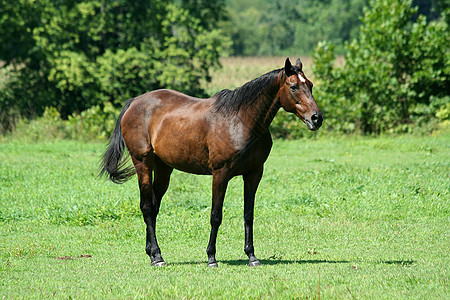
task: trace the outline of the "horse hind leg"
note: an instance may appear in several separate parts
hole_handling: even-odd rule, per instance
[[[136,166],[140,191],[140,206],[146,226],[146,248],[145,246],[146,253],[151,257],[151,266],[165,266],[166,264],[161,255],[161,251],[158,245],[156,235],[156,220],[159,210],[161,198],[156,196],[153,188],[152,175],[154,167],[154,154],[148,154],[140,161],[133,158],[133,162]]]

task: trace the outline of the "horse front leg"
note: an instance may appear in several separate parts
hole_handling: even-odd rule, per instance
[[[262,177],[263,172],[263,168],[262,164],[259,168],[255,169],[249,173],[243,175],[244,185],[244,216],[245,238],[245,243],[244,250],[249,258],[249,262],[248,266],[254,267],[255,266],[260,266],[261,264],[254,254],[253,237],[253,229],[254,209],[255,195],[260,181]]]
[[[209,242],[207,249],[208,261],[208,267],[217,267],[218,265],[215,258],[216,250],[216,241],[219,227],[222,221],[222,217],[223,203],[228,183],[228,181],[231,179],[227,176],[225,171],[218,171],[213,173],[212,196],[212,207],[210,216],[211,230]]]
[[[155,196],[152,184],[153,160],[154,158],[152,154],[151,157],[145,157],[142,162],[133,161],[136,167],[138,176],[140,192],[140,206],[146,226],[146,245],[145,249],[151,260],[151,266],[165,266],[166,264],[161,255],[161,252],[157,242],[156,233],[156,220],[159,210],[161,198]]]

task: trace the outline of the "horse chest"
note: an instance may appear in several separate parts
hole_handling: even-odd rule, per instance
[[[243,174],[252,169],[260,166],[265,163],[270,153],[272,145],[272,141],[269,131],[267,133],[257,138],[249,139],[247,146],[240,153],[236,162],[236,169],[240,169],[238,173]]]
[[[216,143],[209,145],[209,163],[212,169],[219,169],[226,166],[235,175],[239,175],[247,173],[248,171],[260,166],[265,162],[270,152],[272,146],[272,142],[269,131],[261,136],[257,137],[248,135],[241,137],[224,136],[223,138],[215,139]]]

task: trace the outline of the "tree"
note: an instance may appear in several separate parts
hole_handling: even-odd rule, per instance
[[[227,27],[233,37],[233,49],[235,55],[279,55],[292,53],[309,54],[320,40],[328,40],[338,45],[342,45],[346,41],[355,37],[359,26],[363,8],[369,0],[299,0],[295,1],[287,0],[277,0],[273,1],[263,0],[253,0],[244,2],[236,0],[230,0],[228,5],[232,26]]]
[[[371,0],[369,8],[365,10],[363,22],[358,39],[353,41],[346,46],[345,64],[341,69],[334,66],[335,57],[332,44],[326,43],[319,45],[316,51],[314,72],[322,80],[316,85],[320,87],[318,98],[327,102],[322,104],[327,112],[329,124],[336,129],[347,131],[359,131],[363,133],[377,133],[398,128],[406,129],[411,122],[418,125],[433,118],[439,110],[448,106],[448,88],[450,84],[450,53],[447,48],[450,43],[448,23],[449,10],[444,11],[439,20],[428,22],[424,16],[418,16],[416,23],[411,22],[418,9],[411,7],[411,0]]]
[[[162,0],[114,0],[110,1],[98,0],[79,1],[75,0],[0,0],[2,14],[0,18],[0,58],[4,63],[0,70],[0,109],[4,114],[0,117],[3,124],[10,119],[10,115],[15,113],[28,117],[41,114],[46,106],[55,106],[63,117],[107,101],[120,105],[126,99],[156,88],[172,88],[198,96],[202,95],[201,80],[208,80],[210,69],[219,65],[218,58],[228,42],[219,29],[215,29],[214,21],[222,19],[220,10],[205,23],[204,16],[211,16],[211,11],[199,9],[203,1],[183,1],[183,7],[175,0],[172,4]],[[220,7],[220,0],[218,6],[210,5],[211,10]]]

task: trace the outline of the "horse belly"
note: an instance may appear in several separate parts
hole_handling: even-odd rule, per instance
[[[159,147],[155,150],[155,154],[163,161],[170,166],[176,169],[184,172],[202,175],[212,175],[211,171],[208,165],[208,153],[203,151],[192,152],[190,151],[169,151],[171,152],[163,151],[158,151]]]
[[[173,118],[166,118],[162,123],[156,135],[151,138],[154,152],[162,161],[174,168],[185,172],[197,174],[203,174],[207,175],[212,173],[209,167],[209,154],[206,142],[206,136],[203,131],[199,121],[190,121],[175,117]]]

